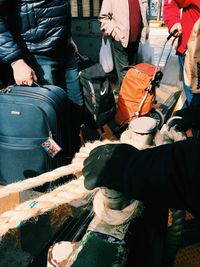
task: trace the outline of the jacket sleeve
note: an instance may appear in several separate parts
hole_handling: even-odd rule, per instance
[[[140,42],[145,43],[146,39],[150,38],[149,37],[149,32],[150,32],[149,28],[149,24],[148,11],[147,13],[148,7],[148,2],[146,1],[139,1],[141,13],[142,16],[143,26],[141,33],[141,35]]]
[[[176,0],[177,4],[180,8],[184,8],[188,7],[196,1],[193,0]]]
[[[11,33],[7,24],[7,13],[8,15],[12,7],[12,0],[0,0],[0,59],[6,63],[8,63],[10,64],[20,58],[22,58],[22,53],[19,47],[15,41]]]
[[[180,15],[181,15],[179,6],[178,5],[176,1],[177,0],[164,0],[163,11],[163,13],[164,23],[168,26],[169,30],[171,29],[174,24],[180,22],[181,20]]]
[[[111,35],[113,31],[115,26],[113,18],[113,14],[112,5],[110,0],[104,0],[102,3],[102,4],[99,16],[99,20],[101,24],[101,30],[104,30],[107,34]]]
[[[123,176],[123,183],[124,192],[130,196],[146,203],[164,207],[187,210],[198,216],[200,215],[200,173],[199,169],[200,149],[200,139],[190,139],[181,141],[144,150],[139,151],[136,157],[129,160],[128,165]]]

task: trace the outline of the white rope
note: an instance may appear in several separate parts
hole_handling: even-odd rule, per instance
[[[85,189],[83,180],[84,180],[83,176],[58,187],[54,190],[39,197],[35,199],[30,200],[18,205],[17,207],[11,210],[7,211],[0,215],[0,236],[6,235],[4,234],[11,229],[19,227],[22,223],[30,219],[30,218],[38,216],[63,204],[68,204],[72,206],[77,206],[84,205],[88,202],[88,198],[96,192],[96,190],[90,191]],[[103,145],[110,143],[119,143],[119,141],[111,141],[107,140],[102,142],[98,141],[93,143],[88,143],[80,149],[80,152],[76,154],[73,160],[71,165],[66,166],[58,168],[51,172],[45,173],[37,177],[28,179],[20,182],[8,185],[4,188],[0,190],[0,197],[6,196],[12,193],[20,192],[26,189],[43,184],[47,182],[52,181],[64,175],[76,172],[81,171],[83,167],[83,163],[84,159],[88,156],[91,150],[98,146]],[[42,176],[42,181],[40,180]]]
[[[155,145],[158,146],[160,145],[172,143],[178,141],[185,140],[187,138],[185,133],[184,132],[180,132],[175,130],[175,126],[170,128],[165,124],[164,124],[161,129],[161,130],[157,132],[154,138]]]
[[[144,134],[142,135],[134,132],[130,129],[128,129],[123,132],[120,138],[121,143],[124,143],[129,144],[135,147],[140,150],[145,149],[150,147],[152,143],[153,135],[151,134]]]
[[[115,210],[111,209],[106,205],[107,201],[107,198],[103,195],[101,190],[99,190],[96,194],[93,201],[93,208],[95,213],[99,218],[105,222],[110,225],[120,225],[125,223],[130,220],[133,216],[133,215],[137,214],[138,216],[138,212],[141,207],[141,202],[137,201],[138,200],[133,201],[130,205],[126,206],[124,209],[120,210]]]
[[[88,199],[93,193],[84,188],[83,177],[56,188],[55,190],[54,190],[39,197],[39,198],[27,201],[19,205],[14,209],[6,212],[0,215],[0,236],[3,236],[8,230],[21,226],[19,225],[33,217],[37,216],[63,204],[77,205],[79,203],[86,203]],[[83,162],[89,154],[91,150],[98,146],[113,143],[119,143],[122,141],[113,141],[107,140],[103,142],[99,141],[92,143],[86,143],[85,147],[82,147],[75,157],[70,165],[61,167],[50,172],[38,176],[34,178],[27,179],[23,181],[8,185],[0,190],[0,198],[8,195],[12,193],[20,192],[43,184],[47,182],[53,181],[63,176],[81,171],[83,166]],[[101,192],[95,197],[94,204],[95,211],[101,219],[110,224],[115,225],[121,224],[128,220],[133,216],[139,205],[139,202],[134,202],[121,211],[111,210],[107,207],[102,199]],[[170,135],[170,138],[179,138],[175,132],[167,133],[163,131],[165,137]],[[134,146],[142,148],[142,144],[139,144],[139,138]],[[128,143],[126,137],[122,142]]]
[[[44,173],[36,177],[23,180],[24,181],[19,181],[5,186],[0,189],[0,198],[2,198],[14,193],[22,192],[23,191],[32,188],[45,184],[47,182],[51,182],[56,180],[60,178],[61,177],[74,173],[78,172],[82,167],[81,163],[76,163],[78,164],[69,164],[71,165],[61,167],[49,172]]]
[[[79,152],[75,154],[75,156],[72,162],[73,163],[66,166],[60,167],[52,171],[44,173],[36,177],[23,180],[7,185],[1,188],[0,189],[0,198],[2,198],[14,193],[18,193],[24,191],[28,189],[37,187],[42,185],[48,182],[51,182],[68,175],[71,174],[76,174],[76,173],[81,171],[83,167],[83,162],[88,156],[91,150],[98,146],[110,143],[118,143],[107,140],[104,141],[98,141],[91,143],[87,143],[86,142],[85,147],[81,147]]]
[[[29,200],[22,203],[12,210],[7,211],[0,215],[0,236],[2,236],[11,229],[20,227],[19,226],[23,223],[33,217],[38,216],[59,206],[60,205],[68,203],[70,205],[76,207],[82,206],[87,204],[90,197],[92,197],[96,190],[90,191],[86,190],[84,186],[84,180],[83,176],[80,178],[58,187],[54,190],[39,197],[35,199]]]

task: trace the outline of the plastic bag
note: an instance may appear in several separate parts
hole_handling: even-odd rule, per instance
[[[102,66],[103,70],[107,73],[111,72],[113,70],[114,66],[113,61],[112,52],[110,44],[109,39],[106,39],[102,38],[102,43],[99,54],[99,62]]]
[[[144,44],[140,42],[138,50],[137,62],[139,63],[143,63],[154,64],[154,51],[150,44],[149,40],[146,40]]]

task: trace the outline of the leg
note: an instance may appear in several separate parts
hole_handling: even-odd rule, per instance
[[[137,58],[138,52],[139,42],[137,41],[135,42],[129,43],[127,49],[128,57],[129,65],[132,65],[133,66],[137,64]]]
[[[78,66],[76,61],[75,58],[72,58],[71,62],[64,68],[64,83],[65,83],[62,87],[65,89],[69,99],[73,102],[72,103],[81,107],[83,106],[83,98],[80,85],[78,70]]]
[[[31,64],[36,72],[37,77],[40,84],[49,84],[58,86],[65,90],[69,99],[71,100],[71,102],[79,106],[83,106],[83,100],[79,80],[78,68],[77,63],[74,56],[66,55],[66,58],[60,59],[55,59],[45,56],[35,56],[35,60],[32,60]]]
[[[180,55],[179,56],[179,63],[180,69],[182,76],[183,82],[183,86],[186,96],[186,102],[183,107],[185,107],[200,106],[200,94],[192,94],[189,87],[185,84],[184,77],[184,73],[183,69],[184,63],[184,56]],[[193,137],[199,138],[200,136],[199,130],[196,129],[192,129]]]
[[[190,104],[192,100],[193,96],[191,92],[189,87],[185,84],[184,79],[184,74],[183,70],[184,62],[184,56],[180,55],[179,56],[179,64],[180,70],[182,77],[183,82],[183,86],[186,96],[186,104],[185,102],[184,106],[188,107]]]
[[[123,70],[123,68],[131,65],[135,65],[137,61],[137,54],[139,43],[140,42],[129,43],[127,48],[124,48],[121,44],[121,42],[116,42],[118,41],[113,40],[112,45],[113,54],[115,65],[118,81],[115,88],[115,93],[117,93],[118,94],[120,90],[121,84],[125,75],[127,71]]]
[[[34,62],[34,70],[36,70],[37,75],[39,84],[46,84],[55,85],[60,87],[65,90],[69,100],[71,101],[69,103],[72,116],[72,125],[71,126],[72,132],[70,133],[73,144],[73,151],[74,153],[79,149],[80,145],[80,140],[79,136],[81,120],[83,100],[82,98],[80,86],[79,81],[78,71],[76,67],[75,61],[68,61],[70,55],[66,55],[66,58],[60,59],[53,59],[45,56],[36,56],[35,58],[36,62]]]
[[[119,94],[120,89],[123,78],[125,75],[126,71],[123,71],[123,68],[129,65],[129,61],[128,56],[127,49],[122,46],[121,43],[122,42],[118,42],[114,40],[112,42],[113,58],[114,60],[117,77],[118,80],[116,85],[115,88],[115,93],[118,94]]]
[[[28,59],[27,62],[34,70],[38,79],[38,83],[41,85],[57,85],[57,77],[58,67],[60,63],[55,59],[45,56],[39,56],[37,55],[33,57]]]
[[[61,86],[65,90],[69,99],[71,103],[71,109],[73,118],[72,122],[73,134],[74,152],[77,152],[79,149],[81,144],[79,135],[80,133],[80,127],[82,122],[83,108],[83,99],[80,84],[77,63],[73,55],[70,60],[65,64],[60,72],[61,74],[63,70],[63,74],[61,78],[60,76],[60,82],[62,83],[58,86]]]

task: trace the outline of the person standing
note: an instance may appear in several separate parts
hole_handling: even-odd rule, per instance
[[[71,13],[69,0],[38,0],[26,1],[0,0],[0,60],[8,66],[11,66],[12,74],[14,82],[18,85],[26,85],[30,86],[37,81],[40,85],[49,84],[59,86],[65,90],[72,105],[72,111],[74,124],[73,127],[74,131],[73,136],[78,138],[79,134],[81,118],[81,112],[83,101],[79,81],[78,69],[75,54],[77,48],[71,37]]]
[[[117,0],[119,1],[111,0],[103,0],[101,8],[99,18],[101,25],[101,29],[103,33],[104,38],[111,37],[112,39],[112,48],[115,66],[118,80],[114,90],[115,96],[119,94],[121,84],[126,72],[123,68],[130,65],[135,65],[137,62],[137,53],[140,40],[143,44],[147,38],[148,40],[149,28],[147,16],[147,11],[148,5],[147,0]]]
[[[168,27],[170,32],[177,31],[175,35],[178,39],[177,53],[179,57],[179,62],[180,70],[182,77],[184,89],[186,96],[186,107],[200,104],[200,94],[192,94],[189,87],[185,84],[183,66],[184,68],[185,53],[187,46],[188,41],[194,25],[200,17],[200,0],[164,0],[163,12],[164,22]]]

